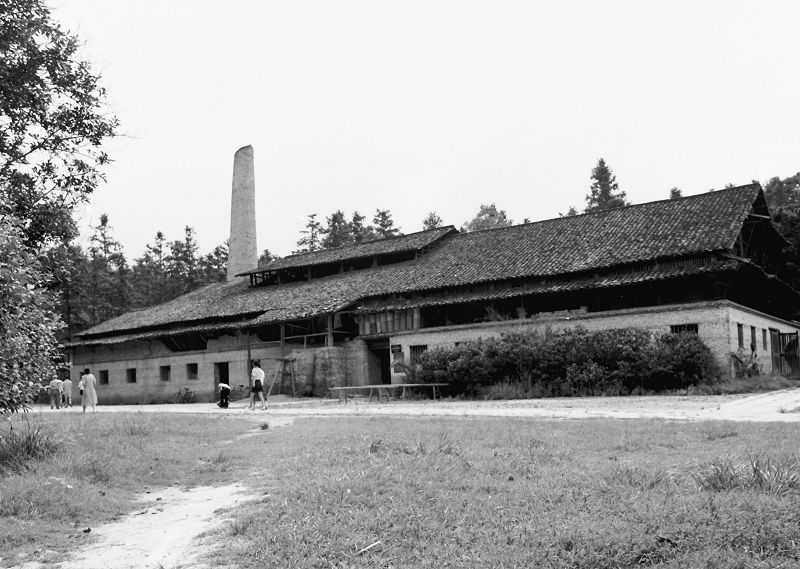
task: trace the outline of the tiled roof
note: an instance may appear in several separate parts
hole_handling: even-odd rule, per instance
[[[268,270],[276,270],[290,268],[298,268],[372,257],[373,256],[418,251],[434,243],[449,234],[457,232],[453,226],[446,226],[440,228],[346,246],[330,249],[292,255],[276,260],[264,267],[241,273],[243,275],[258,273]]]
[[[522,278],[574,275],[584,280],[587,272],[663,259],[685,258],[731,249],[753,205],[763,199],[759,185],[750,185],[671,200],[647,203],[613,210],[464,234],[451,232],[451,228],[411,234],[409,244],[436,243],[428,252],[415,260],[333,275],[315,280],[248,288],[244,282],[213,284],[155,307],[125,314],[82,332],[82,337],[246,317],[259,324],[299,319],[352,307],[365,298]],[[380,242],[364,243],[375,251],[396,251],[401,238],[387,240],[382,250]]]

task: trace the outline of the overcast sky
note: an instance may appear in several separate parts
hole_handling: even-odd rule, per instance
[[[106,213],[130,260],[140,255],[159,229],[171,240],[181,238],[185,224],[195,228],[202,253],[228,238],[233,153],[242,145],[254,146],[259,249],[287,255],[295,248],[308,213],[317,212],[320,220],[337,209],[372,216],[377,208],[389,209],[402,232],[420,231],[423,218],[432,210],[457,227],[474,216],[482,203],[494,203],[516,221],[549,219],[573,206],[583,209],[592,167],[603,156],[632,203],[665,199],[675,185],[686,195],[800,172],[800,2],[624,1],[547,2],[488,0],[341,1],[51,0],[55,18],[85,41],[84,56],[96,64],[124,136],[107,145],[114,161],[80,221],[85,228]]]

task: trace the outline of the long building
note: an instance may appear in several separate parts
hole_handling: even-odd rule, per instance
[[[256,266],[253,201],[237,199],[237,191],[253,192],[252,171],[243,191],[235,180],[231,230],[232,258],[240,259],[226,282],[213,284],[160,305],[125,314],[80,333],[70,345],[74,375],[89,366],[99,379],[99,396],[104,403],[168,401],[181,387],[188,387],[203,399],[212,400],[218,381],[247,385],[251,361],[261,360],[274,391],[324,395],[331,386],[403,382],[408,368],[425,349],[515,330],[538,330],[580,326],[592,330],[636,326],[662,332],[693,332],[700,335],[731,375],[736,352],[747,359],[755,352],[765,373],[797,374],[798,323],[792,319],[800,306],[800,295],[780,279],[785,240],[774,230],[760,185],[754,184],[681,198],[470,233],[460,233],[451,226],[327,250],[289,256],[260,269],[240,270],[245,265]],[[236,235],[242,225],[249,228],[244,238]]]

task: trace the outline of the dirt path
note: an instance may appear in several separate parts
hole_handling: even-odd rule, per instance
[[[343,404],[333,400],[292,400],[285,397],[273,397],[267,411],[248,411],[246,402],[236,402],[225,411],[211,404],[98,407],[98,412],[154,412],[233,415],[259,422],[268,422],[271,427],[286,425],[301,417],[326,416],[399,415],[420,416],[497,416],[545,419],[574,419],[599,417],[623,419],[650,418],[695,421],[707,420],[800,422],[800,388],[763,394],[742,396],[636,397],[581,398],[482,402],[466,401],[396,401],[380,404],[359,399]],[[197,558],[212,546],[209,539],[198,541],[196,537],[212,530],[224,522],[217,510],[253,498],[243,494],[245,487],[235,484],[229,486],[196,488],[186,491],[174,488],[142,496],[143,508],[115,522],[93,529],[100,540],[80,551],[72,560],[56,565],[61,569],[171,569],[204,567]],[[55,411],[43,407],[34,409],[34,413],[63,412],[81,412],[77,408]],[[21,569],[37,569],[44,566],[33,562],[23,565]]]

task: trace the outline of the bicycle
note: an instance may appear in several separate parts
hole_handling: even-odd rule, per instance
[[[185,388],[179,389],[173,400],[174,403],[190,403],[194,402],[194,395],[192,391],[188,388],[184,387]]]

